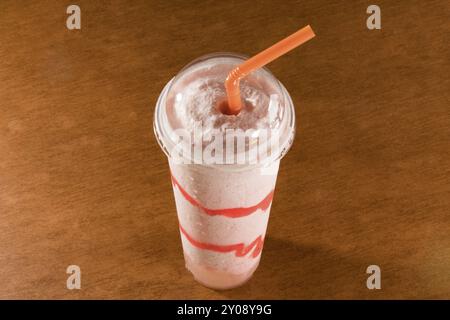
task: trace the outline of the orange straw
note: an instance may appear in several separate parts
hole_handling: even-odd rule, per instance
[[[226,114],[238,114],[242,107],[239,84],[241,79],[248,74],[253,71],[264,66],[293,49],[313,38],[315,35],[310,26],[308,25],[263,51],[247,60],[232,70],[228,75],[226,79],[225,84],[228,100],[228,110],[226,110]]]

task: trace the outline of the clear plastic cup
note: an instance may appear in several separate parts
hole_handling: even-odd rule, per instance
[[[216,53],[199,58],[188,65],[165,86],[157,102],[154,119],[154,129],[158,142],[168,158],[176,205],[182,244],[186,266],[198,282],[213,289],[227,289],[240,286],[250,278],[258,266],[265,236],[279,167],[280,160],[291,146],[295,133],[295,113],[292,101],[284,86],[265,68],[254,71],[241,81],[241,86],[251,86],[264,93],[268,104],[275,103],[276,107],[273,111],[267,105],[267,117],[271,118],[269,131],[276,132],[277,142],[276,148],[270,147],[270,152],[253,154],[256,158],[247,155],[247,163],[237,163],[239,150],[235,147],[234,162],[211,163],[202,159],[202,155],[196,152],[192,141],[181,141],[177,119],[173,119],[174,105],[186,98],[200,97],[200,92],[183,90],[193,81],[204,78],[207,85],[210,78],[217,90],[225,92],[223,85],[228,72],[245,60],[244,56],[228,53]],[[245,152],[254,147],[247,140]],[[252,134],[257,136],[261,131]]]

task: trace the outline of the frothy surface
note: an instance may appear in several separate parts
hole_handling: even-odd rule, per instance
[[[241,95],[243,102],[243,107],[238,115],[225,115],[219,109],[220,102],[226,101],[226,94],[224,83],[227,74],[234,68],[236,64],[215,61],[209,64],[199,67],[177,81],[178,85],[173,90],[168,104],[167,111],[172,128],[182,128],[192,132],[197,125],[201,124],[206,135],[210,130],[240,129],[244,130],[251,129],[272,129],[278,126],[281,112],[279,98],[270,87],[268,83],[264,83],[261,76],[249,77],[241,81]]]

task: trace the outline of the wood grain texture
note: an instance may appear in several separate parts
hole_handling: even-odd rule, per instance
[[[258,1],[258,6],[248,1],[80,1],[83,28],[78,32],[65,29],[67,1],[0,1],[0,298],[225,298],[307,298],[450,298],[450,134],[449,31],[450,7],[449,1],[377,1],[382,11],[382,30],[370,31],[365,27],[367,1]],[[167,163],[153,136],[152,119],[155,102],[165,83],[188,62],[206,53],[225,51],[253,54],[309,23],[318,36],[301,48],[272,63],[269,68],[286,85],[296,105],[298,126],[295,144],[282,162],[261,265],[248,285],[221,293],[199,286],[185,269]],[[367,265],[378,264],[382,270],[382,290],[370,291],[365,287]],[[82,267],[82,290],[66,290],[66,267],[70,264]]]

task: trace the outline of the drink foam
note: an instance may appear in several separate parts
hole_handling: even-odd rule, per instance
[[[213,129],[223,131],[230,129],[253,130],[257,131],[261,129],[274,129],[278,127],[281,115],[280,100],[277,94],[270,95],[269,84],[261,82],[260,78],[251,76],[241,81],[241,93],[243,102],[243,109],[236,115],[225,115],[219,109],[219,104],[227,99],[224,83],[227,73],[236,66],[228,61],[212,61],[211,63],[203,65],[177,81],[179,85],[171,90],[173,94],[168,104],[168,118],[173,129],[181,128],[190,132],[194,131],[196,125],[201,123],[206,137]]]

